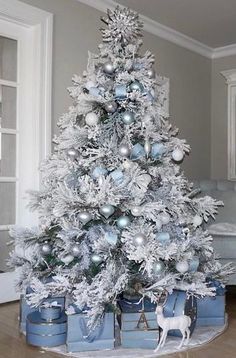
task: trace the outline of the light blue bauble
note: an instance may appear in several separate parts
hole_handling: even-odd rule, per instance
[[[127,98],[127,90],[126,85],[120,84],[121,85],[116,85],[115,90],[115,98],[119,100],[123,100]]]
[[[198,256],[194,256],[189,262],[189,271],[192,272],[196,272],[199,266],[200,261]]]
[[[92,172],[91,175],[93,179],[97,179],[102,175],[106,175],[108,173],[107,169],[106,169],[102,167],[95,167]]]
[[[161,261],[156,261],[155,263],[154,261],[153,267],[153,271],[155,275],[159,275],[164,271],[165,267],[164,263]]]
[[[97,97],[100,95],[100,89],[96,87],[91,87],[89,90],[89,94],[94,96]]]
[[[130,218],[127,216],[122,216],[118,218],[117,221],[117,226],[120,228],[118,229],[123,229],[129,226],[131,222]]]
[[[133,123],[135,120],[135,116],[133,112],[129,111],[126,111],[122,113],[122,120],[125,125],[129,125]]]
[[[140,143],[136,143],[131,150],[130,158],[133,160],[135,160],[140,159],[140,158],[145,156],[145,152],[144,148]]]
[[[137,80],[135,80],[135,81],[131,83],[129,87],[130,91],[137,91],[142,92],[144,89],[143,85]]]
[[[161,143],[155,143],[152,145],[151,152],[151,156],[153,159],[157,159],[161,157],[165,152],[165,146]]]
[[[122,184],[123,180],[124,180],[124,176],[123,172],[119,169],[117,169],[113,171],[110,174],[110,175],[114,181],[117,185]]]
[[[91,261],[96,264],[98,265],[99,264],[103,261],[102,260],[101,256],[97,255],[98,254],[93,254],[91,257]]]
[[[104,236],[106,241],[110,244],[112,245],[116,245],[118,238],[117,234],[115,232],[109,231],[107,232],[106,232]]]
[[[156,239],[161,243],[165,244],[170,242],[170,234],[167,232],[161,232],[156,235]]]
[[[79,173],[74,172],[69,174],[65,177],[64,181],[65,185],[69,188],[74,190],[79,187],[78,177]]]

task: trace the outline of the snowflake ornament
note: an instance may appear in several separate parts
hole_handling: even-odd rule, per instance
[[[120,43],[126,45],[129,43],[134,43],[138,38],[142,36],[141,31],[143,25],[139,18],[138,13],[134,12],[127,8],[122,9],[118,5],[113,12],[108,9],[107,14],[108,18],[102,18],[102,21],[107,25],[107,29],[101,29],[103,37],[103,42],[111,42]]]

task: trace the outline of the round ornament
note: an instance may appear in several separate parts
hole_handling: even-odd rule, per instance
[[[130,149],[128,145],[126,144],[121,144],[118,150],[120,155],[123,157],[129,157],[130,153]]]
[[[196,272],[199,266],[200,261],[198,256],[194,256],[189,262],[189,271],[192,272]]]
[[[138,233],[134,236],[134,240],[135,244],[139,246],[144,244],[146,240],[146,236],[142,233],[140,233],[142,232]]]
[[[182,261],[180,261],[176,263],[176,267],[175,265],[177,271],[181,273],[184,273],[188,271],[189,270],[189,266],[188,261],[184,260]]]
[[[41,252],[43,256],[46,256],[51,254],[52,250],[52,249],[51,245],[46,242],[43,244],[42,244],[41,248]]]
[[[153,68],[149,68],[151,69],[148,69],[147,74],[150,79],[155,78],[155,70]]]
[[[81,253],[81,252],[78,245],[76,244],[74,244],[71,248],[71,253],[73,257],[79,257]]]
[[[109,101],[111,102],[107,102],[105,105],[105,110],[109,113],[115,113],[117,109],[117,103],[114,101]]]
[[[118,238],[117,234],[116,233],[111,231],[107,231],[107,233],[106,231],[104,237],[107,242],[112,245],[116,245]]]
[[[156,261],[153,265],[153,272],[158,275],[162,273],[164,271],[165,267],[164,263],[161,261]]]
[[[135,81],[131,83],[129,87],[130,91],[137,91],[142,92],[144,88],[143,86],[139,81],[135,80]]]
[[[197,227],[201,225],[203,221],[202,217],[198,215],[196,215],[193,217],[193,221],[192,222],[195,227]]]
[[[97,114],[93,112],[90,112],[86,114],[85,119],[85,123],[90,126],[94,126],[98,123],[99,119],[99,118]]]
[[[117,221],[117,225],[119,229],[123,229],[129,226],[131,222],[130,218],[127,216],[122,216],[118,218]]]
[[[177,148],[178,149],[174,149],[174,151],[172,153],[172,159],[177,162],[179,162],[183,160],[184,156],[184,152],[181,150]]]
[[[61,260],[64,264],[68,265],[69,264],[74,260],[74,256],[73,256],[70,254],[67,255],[61,258]]]
[[[78,217],[79,221],[83,223],[84,224],[85,224],[92,220],[92,216],[89,212],[83,211],[79,213],[77,217]]]
[[[122,113],[122,120],[125,125],[129,125],[133,123],[135,121],[135,117],[133,112],[127,111],[126,111]]]
[[[131,208],[131,212],[133,216],[137,217],[141,215],[142,213],[142,207],[140,206],[134,206]]]
[[[156,235],[156,239],[161,243],[166,244],[164,243],[169,243],[170,241],[170,234],[167,232],[161,232]]]
[[[91,261],[96,264],[98,265],[99,264],[102,262],[102,258],[98,255],[97,254],[93,254],[91,257]]]
[[[169,223],[170,221],[170,215],[167,213],[163,213],[161,214],[160,215],[160,219],[163,225],[165,225]]]
[[[107,219],[112,215],[114,214],[115,210],[114,206],[113,206],[109,204],[106,204],[102,206],[99,210],[100,214],[104,216]]]
[[[67,150],[67,155],[69,158],[70,159],[74,161],[75,160],[78,158],[79,154],[78,150],[74,149],[75,148],[71,148]]]
[[[91,175],[94,180],[98,179],[99,177],[103,175],[105,176],[108,172],[106,168],[102,167],[95,167],[92,171]]]
[[[105,74],[109,75],[113,75],[115,70],[113,63],[109,61],[108,61],[104,63],[103,66],[103,70]]]

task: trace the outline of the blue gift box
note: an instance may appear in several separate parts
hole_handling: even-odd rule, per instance
[[[57,319],[60,318],[61,314],[61,307],[59,306],[54,306],[48,307],[44,306],[40,306],[40,310],[39,308],[40,314],[42,319],[48,321],[52,321]]]
[[[39,311],[39,307],[33,307],[28,304],[26,300],[24,295],[21,295],[20,300],[20,320],[19,318],[20,330],[21,332],[25,332],[26,330],[26,321],[27,315],[33,312],[38,311]],[[56,301],[61,306],[61,310],[63,310],[65,307],[65,297],[51,297],[46,299],[41,303],[47,302],[52,303],[50,302]]]
[[[90,351],[108,349],[113,349],[115,340],[114,335],[114,313],[110,312],[106,312],[103,320],[94,330],[90,331],[87,326],[88,319],[85,313],[79,313],[68,315],[67,336],[67,352],[75,352]]]
[[[63,313],[60,318],[53,321],[46,321],[41,318],[40,312],[35,312],[28,314],[26,322],[26,340],[28,344],[36,346],[45,347],[52,347],[65,344],[66,343],[67,329],[67,316]]]
[[[198,327],[201,326],[217,326],[224,325],[225,323],[225,295],[217,295],[214,297],[207,297],[201,298],[197,300],[197,320],[196,324]]]

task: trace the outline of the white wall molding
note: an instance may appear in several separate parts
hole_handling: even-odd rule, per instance
[[[151,19],[141,14],[140,13],[140,18],[144,24],[144,30],[177,45],[199,54],[210,59],[213,59],[232,55],[236,55],[236,44],[231,45],[217,48],[213,48],[202,43],[182,33]],[[118,5],[121,7],[125,7],[112,0],[76,0],[79,2],[95,8],[100,11],[106,12],[107,8],[114,9]]]

